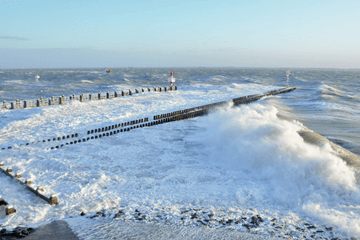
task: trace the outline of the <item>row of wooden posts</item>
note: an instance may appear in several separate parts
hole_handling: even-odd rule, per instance
[[[95,134],[94,136],[89,136],[86,138],[80,139],[76,141],[60,145],[60,146],[51,147],[51,149],[58,149],[66,145],[70,145],[79,142],[84,142],[95,139],[101,139],[102,137],[106,137],[114,135],[134,129],[139,128],[147,127],[174,121],[178,121],[205,115],[209,114],[209,109],[214,108],[232,101],[234,105],[250,103],[251,102],[256,101],[264,97],[272,95],[276,95],[292,91],[297,88],[284,88],[282,89],[275,90],[264,93],[246,96],[232,99],[228,101],[223,101],[211,104],[204,105],[192,108],[186,109],[164,114],[157,115],[153,116],[154,121],[148,122],[149,119],[147,118],[111,125],[107,127],[98,128],[87,131],[87,135]],[[125,127],[130,125],[134,125],[127,128]],[[96,134],[101,132],[103,132],[98,135]],[[122,128],[117,130],[116,128]]]
[[[279,89],[260,94],[250,95],[232,99],[230,100],[236,105],[244,103],[248,103],[259,99],[267,96],[280,94],[295,90],[297,88],[283,88]],[[192,112],[199,110],[212,108],[226,103],[229,101],[223,101],[214,103],[201,106],[195,107],[164,114],[156,115],[152,118],[155,120],[187,113]],[[87,134],[90,134],[103,131],[107,131],[109,129],[120,128],[129,125],[137,124],[141,122],[148,121],[148,117],[143,119],[135,120],[133,121],[116,124],[108,127],[91,130],[87,131]],[[44,140],[40,140],[37,142],[50,142],[51,140],[58,141],[76,137],[78,137],[78,133],[77,133],[61,137],[51,138]],[[9,150],[13,148],[12,146],[7,146],[9,147],[4,147],[0,148],[2,150]],[[28,142],[26,143],[20,144],[20,147],[25,145],[27,146],[31,144]],[[33,141],[32,144],[36,144]]]
[[[95,139],[99,139],[128,131],[132,129],[147,127],[165,123],[175,121],[179,121],[200,116],[207,115],[209,111],[209,109],[227,103],[228,101],[219,102],[173,112],[154,116],[152,122],[148,122],[148,118],[141,119],[112,125],[105,127],[89,130],[87,131],[87,135],[91,134],[95,134],[97,135],[89,136],[86,138],[76,140],[72,142],[53,147],[50,149],[58,149],[66,145],[70,145]],[[30,186],[31,182],[30,180],[25,180],[24,182],[20,180],[21,176],[20,174],[12,174],[12,168],[3,169],[4,164],[0,162],[0,170],[12,178],[18,180],[22,184],[26,185],[26,188],[50,204],[57,204],[58,200],[56,196],[50,196],[49,198],[42,194],[43,188],[38,187],[36,190]],[[271,91],[261,94],[252,95],[231,99],[231,100],[235,105],[243,103],[248,103],[260,99],[265,96],[276,95],[292,91],[297,88],[284,88]],[[17,211],[11,206],[11,208],[7,207],[7,215]],[[8,205],[8,203],[0,197],[0,205]],[[75,137],[79,137],[77,133]],[[68,138],[63,137],[63,139],[69,139]],[[117,130],[116,128],[122,128]],[[60,136],[58,139],[61,140]],[[134,125],[130,127],[129,125]],[[101,134],[96,134],[102,132]]]
[[[0,171],[4,173],[6,175],[19,182],[20,184],[25,185],[26,188],[37,196],[44,200],[51,205],[58,204],[58,199],[56,196],[52,195],[50,197],[46,197],[43,193],[44,191],[43,187],[37,187],[36,189],[31,186],[32,182],[28,179],[22,179],[22,177],[20,173],[16,173],[14,174],[12,169],[11,167],[5,168],[4,163],[0,163]],[[7,202],[0,197],[0,205],[5,205],[6,207],[6,214],[9,215],[16,212],[15,208],[7,203]]]
[[[149,88],[135,89],[135,91],[128,90],[124,90],[120,92],[114,91],[114,93],[110,93],[109,90],[104,96],[101,92],[97,94],[90,93],[90,95],[82,94],[78,97],[74,95],[67,97],[63,96],[57,97],[52,97],[46,101],[42,96],[40,99],[34,100],[26,100],[22,101],[18,99],[15,101],[10,102],[9,106],[5,100],[3,103],[3,109],[19,109],[26,108],[39,107],[55,105],[60,105],[68,103],[71,101],[78,100],[81,102],[114,98],[128,96],[135,94],[153,91],[155,92],[172,91],[177,91],[177,86],[173,86],[168,87],[164,86],[165,87],[157,87]]]
[[[229,101],[233,102],[234,105],[238,105],[244,103],[248,103],[259,100],[260,99],[267,96],[276,95],[292,91],[296,89],[297,88],[282,88],[280,89],[274,90],[260,94],[258,94],[250,95],[232,99],[230,100],[217,102],[215,103],[204,105],[191,108],[185,109],[164,114],[155,115],[153,119],[156,120],[160,119],[179,115],[197,111],[207,109],[213,108],[228,103]]]

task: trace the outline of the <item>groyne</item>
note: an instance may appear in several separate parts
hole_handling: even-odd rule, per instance
[[[5,211],[6,215],[10,215],[11,214],[16,213],[16,209],[11,205],[9,205],[7,201],[5,201],[0,195],[0,206],[5,206]]]
[[[286,93],[297,89],[294,87],[292,88],[283,88],[263,93],[245,96],[215,103],[200,106],[176,111],[173,112],[156,115],[151,118],[145,118],[119,123],[115,123],[112,125],[90,130],[87,130],[86,134],[75,133],[60,137],[49,137],[46,141],[45,139],[36,141],[39,143],[52,142],[58,141],[59,145],[49,148],[55,150],[65,146],[66,145],[70,145],[109,136],[128,131],[137,128],[147,127],[168,122],[184,120],[208,114],[210,109],[232,102],[235,105],[251,103],[264,97]],[[0,150],[11,150],[15,148],[28,146],[37,142],[26,142],[18,144],[18,147],[14,146],[1,146]],[[64,140],[70,140],[72,141],[61,144],[60,141]],[[153,119],[154,121],[148,123],[149,119]],[[85,137],[85,135],[94,135],[90,136]],[[96,134],[96,133],[104,132],[101,134]],[[79,138],[73,140],[73,138]],[[114,129],[118,130],[112,131]],[[103,133],[108,131],[108,133]]]
[[[128,131],[137,128],[147,127],[168,122],[183,120],[200,116],[206,115],[210,109],[232,102],[235,105],[251,103],[264,97],[286,93],[297,89],[296,88],[283,88],[263,93],[234,98],[229,100],[200,106],[157,115],[156,115],[151,118],[145,118],[119,123],[115,123],[111,125],[95,129],[89,130],[81,136],[82,134],[78,133],[66,135],[59,137],[48,137],[47,139],[39,140],[35,142],[29,142],[19,143],[18,146],[0,146],[1,151],[10,150],[16,148],[29,146],[36,143],[55,142],[55,141],[60,142],[58,146],[51,147],[51,149],[58,149],[66,145],[70,145],[109,136]],[[70,140],[72,141],[61,144],[62,140]],[[149,123],[149,119],[155,120]],[[85,135],[94,135],[90,136],[85,137]],[[96,134],[96,133],[104,132],[101,134]],[[116,129],[116,131],[110,131]],[[108,133],[103,133],[108,131]]]
[[[66,135],[59,137],[48,138],[48,140],[37,141],[40,143],[47,142],[59,142],[58,145],[48,148],[48,150],[57,150],[67,146],[85,142],[93,140],[97,140],[118,134],[122,134],[131,130],[141,128],[148,127],[171,122],[184,120],[201,116],[207,115],[212,109],[232,102],[234,105],[245,104],[256,101],[267,96],[276,95],[289,92],[294,90],[297,88],[283,88],[263,93],[241,97],[215,103],[200,106],[176,111],[153,116],[150,122],[148,117],[139,119],[110,125],[98,128],[86,130],[86,132]],[[58,204],[58,199],[54,194],[49,197],[44,195],[44,189],[41,187],[34,188],[31,180],[22,178],[21,174],[17,173],[13,173],[12,167],[6,167],[2,161],[0,164],[0,172],[10,177],[22,185],[28,190],[49,204],[52,205]],[[2,147],[1,150],[9,150],[13,149],[12,145],[7,147]],[[9,214],[13,213],[17,210],[9,208]],[[31,145],[29,143],[19,145],[24,147]],[[60,144],[64,140],[70,140],[70,142],[64,142]],[[8,205],[5,201],[3,205]]]
[[[21,174],[19,173],[14,173],[11,167],[5,167],[4,163],[0,163],[0,171],[14,180],[15,180],[22,185],[24,185],[27,190],[28,190],[37,196],[51,205],[58,204],[58,198],[54,195],[49,196],[51,197],[47,197],[42,193],[44,192],[44,188],[39,186],[35,189],[32,185],[33,185],[32,181],[28,179],[23,179]]]
[[[95,94],[91,93],[85,94],[65,96],[53,96],[50,98],[46,98],[40,97],[39,99],[31,100],[19,100],[8,102],[4,101],[2,106],[0,106],[0,109],[24,109],[29,108],[50,106],[67,104],[73,101],[87,102],[88,101],[108,99],[129,96],[136,94],[150,92],[177,91],[177,86],[169,87],[163,86],[165,87],[153,87],[149,88],[149,87],[139,89],[129,90],[116,91],[112,92],[107,91],[106,93],[99,93]]]

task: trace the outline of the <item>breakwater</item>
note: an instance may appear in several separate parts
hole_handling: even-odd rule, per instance
[[[93,94],[93,93],[65,96],[53,96],[49,98],[40,97],[39,99],[31,100],[21,100],[17,99],[16,101],[9,101],[11,102],[4,101],[2,106],[0,106],[0,109],[22,109],[38,107],[43,107],[47,106],[67,104],[73,101],[87,102],[88,101],[108,99],[129,96],[136,94],[150,92],[177,91],[177,86],[169,87],[163,86],[165,87],[154,87],[148,88],[134,89],[134,91],[130,90],[126,90],[110,92]]]
[[[21,174],[19,173],[14,173],[11,167],[5,167],[4,163],[0,163],[0,171],[9,177],[10,177],[15,180],[22,185],[24,185],[27,190],[28,190],[37,196],[51,205],[57,204],[58,202],[58,198],[54,195],[49,196],[51,197],[47,197],[42,193],[44,192],[44,188],[40,186],[39,186],[35,189],[31,180],[27,179],[23,179]]]
[[[213,109],[222,105],[232,103],[235,105],[251,103],[264,97],[286,93],[294,90],[297,88],[283,88],[259,94],[244,96],[214,103],[176,111],[153,116],[152,119],[148,117],[109,125],[93,129],[88,129],[83,132],[76,133],[65,135],[61,137],[48,137],[46,141],[45,139],[37,141],[38,143],[53,142],[58,143],[47,149],[50,150],[59,150],[64,147],[87,142],[87,141],[98,140],[118,134],[126,134],[126,132],[140,128],[149,127],[161,124],[184,120],[206,115]],[[0,172],[10,177],[15,181],[25,186],[24,188],[31,192],[49,204],[54,205],[58,204],[58,199],[56,195],[52,195],[49,197],[45,196],[45,192],[43,187],[39,186],[36,188],[30,179],[24,179],[20,173],[13,173],[12,167],[6,167],[2,161],[0,164]],[[1,150],[11,150],[15,148],[22,148],[30,145],[29,141],[28,143],[20,144],[20,146],[14,146],[2,147]],[[15,208],[8,206],[9,214],[16,212]],[[8,205],[5,201],[3,205]],[[34,142],[30,144],[36,144]]]
[[[20,143],[16,146],[1,146],[0,150],[10,150],[14,148],[29,146],[36,143],[43,143],[74,139],[72,141],[52,147],[50,149],[58,149],[66,145],[70,145],[104,137],[110,136],[137,128],[147,127],[174,121],[178,121],[201,116],[208,114],[209,110],[231,102],[235,105],[251,103],[267,96],[271,96],[286,93],[297,89],[295,87],[291,88],[283,88],[263,93],[245,96],[215,103],[200,106],[176,111],[153,116],[151,119],[155,120],[150,123],[148,117],[121,123],[115,123],[111,125],[95,129],[89,130],[81,136],[83,134],[75,133],[58,137],[48,137],[47,139],[39,140],[35,142],[28,142]],[[108,133],[97,134],[95,133],[106,132],[109,131]],[[90,136],[85,137],[85,135],[94,135]],[[110,131],[116,129],[116,131]],[[134,126],[127,127],[131,125]]]

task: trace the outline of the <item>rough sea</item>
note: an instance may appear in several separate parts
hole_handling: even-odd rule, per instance
[[[300,136],[299,131],[306,128],[325,137],[332,142],[355,154],[360,156],[360,70],[270,69],[210,68],[149,69],[143,68],[118,68],[108,73],[103,69],[0,69],[0,150],[0,162],[34,183],[34,187],[43,186],[45,195],[57,195],[59,205],[51,206],[0,172],[0,196],[16,208],[17,214],[6,216],[4,210],[0,209],[0,227],[11,229],[20,226],[36,227],[60,219],[67,221],[71,228],[83,239],[117,239],[108,230],[124,222],[139,222],[139,216],[145,215],[138,224],[163,224],[177,228],[185,226],[191,229],[224,229],[230,233],[250,232],[272,237],[332,239],[338,237],[342,239],[360,236],[360,169],[338,157],[337,152],[325,140],[320,144],[309,144]],[[49,150],[59,143],[53,141],[37,143],[41,140],[77,133],[81,138],[87,136],[87,130],[161,114],[286,87],[286,73],[290,71],[290,86],[298,89],[289,93],[267,97],[253,103],[236,106],[228,105],[215,109],[206,116],[137,129],[104,138],[71,145],[55,150]],[[85,102],[74,101],[68,104],[26,109],[1,109],[4,100],[9,104],[13,101],[85,94],[168,86],[170,71],[174,74],[179,91],[149,92],[123,97]],[[20,146],[28,142],[36,142],[27,146]],[[121,217],[113,219],[120,210]],[[254,219],[260,215],[262,221]],[[86,216],[78,216],[83,211]]]

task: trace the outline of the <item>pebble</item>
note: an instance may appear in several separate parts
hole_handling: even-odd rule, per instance
[[[159,209],[139,209],[131,210],[123,207],[115,213],[107,211],[99,211],[92,214],[88,213],[86,218],[110,217],[124,221],[154,222],[170,224],[179,224],[188,225],[196,227],[223,228],[229,229],[229,231],[245,231],[283,238],[309,239],[309,238],[333,240],[344,240],[347,238],[339,238],[340,236],[333,232],[333,227],[313,224],[299,220],[295,222],[285,222],[280,218],[275,218],[270,216],[261,214],[253,210],[247,210],[247,212],[233,212],[220,209],[203,209],[195,208],[167,209],[163,208]],[[7,232],[5,228],[0,231],[0,237],[3,232]],[[84,216],[83,212],[79,215]],[[358,240],[357,238],[351,238],[351,240],[355,239]]]
[[[18,238],[22,238],[26,236],[27,236],[35,230],[32,228],[16,228],[12,231],[8,231],[4,228],[0,230],[0,239],[5,239],[3,238],[4,236],[6,240],[7,239],[11,238],[12,240],[12,237]]]

